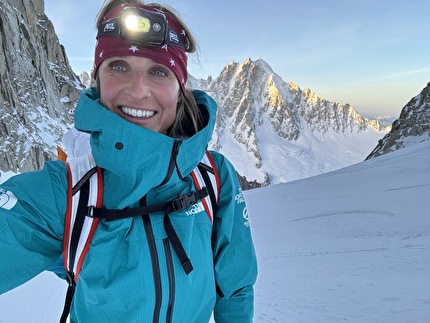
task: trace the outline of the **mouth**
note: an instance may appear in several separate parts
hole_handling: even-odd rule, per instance
[[[121,107],[122,112],[127,115],[130,116],[140,118],[149,118],[155,115],[157,113],[154,111],[144,110],[131,108],[129,107]]]

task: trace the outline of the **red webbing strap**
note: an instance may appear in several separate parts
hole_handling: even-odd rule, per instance
[[[67,178],[68,182],[67,195],[67,206],[65,218],[65,224],[63,242],[63,264],[67,274],[68,268],[68,263],[70,238],[71,234],[72,222],[72,199],[73,197],[72,192],[73,188],[72,173],[69,164],[66,164],[67,170]]]
[[[89,250],[91,241],[96,230],[99,222],[99,218],[91,218],[91,225],[90,231],[86,240],[80,256],[78,259],[75,275],[75,283],[77,283],[78,276],[79,274],[85,258]],[[103,206],[103,195],[104,191],[103,178],[103,172],[101,168],[97,167],[97,180],[96,184],[97,188],[97,193],[95,207],[100,208]]]
[[[64,308],[60,320],[61,323],[66,322],[69,315],[72,301],[81,268],[85,258],[89,250],[91,241],[100,219],[87,216],[87,211],[89,206],[102,207],[103,199],[103,171],[99,167],[94,168],[93,158],[89,158],[80,163],[67,164],[67,176],[68,180],[67,197],[67,206],[65,220],[63,243],[63,251],[64,265],[69,285],[66,296]]]

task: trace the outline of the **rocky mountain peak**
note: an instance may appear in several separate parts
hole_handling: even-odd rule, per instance
[[[242,63],[233,62],[227,65],[216,79],[200,80],[192,79],[192,85],[211,94],[218,103],[217,123],[210,148],[223,152],[230,158],[229,149],[240,153],[241,158],[233,161],[245,182],[262,185],[296,179],[291,175],[279,176],[278,166],[272,161],[293,160],[305,163],[304,168],[313,169],[308,173],[316,174],[333,168],[333,166],[321,165],[316,159],[314,164],[308,161],[313,153],[312,148],[304,149],[298,148],[305,142],[323,141],[327,138],[345,138],[363,133],[363,137],[371,137],[379,134],[380,126],[377,121],[370,121],[360,116],[350,105],[331,102],[320,97],[307,87],[303,91],[296,83],[286,82],[262,59],[254,61],[248,58]],[[250,166],[256,168],[257,172],[249,171]],[[242,166],[245,159],[247,164]],[[273,164],[268,164],[269,159]],[[361,161],[367,155],[363,155]],[[335,161],[329,161],[334,165]]]
[[[426,87],[416,96],[409,101],[402,110],[399,118],[392,123],[391,131],[380,140],[379,141],[377,146],[367,158],[370,159],[402,148],[411,143],[430,140],[430,83],[428,83]]]
[[[0,0],[0,112],[0,136],[5,139],[0,143],[0,168],[5,171],[26,171],[40,168],[45,160],[54,158],[55,148],[66,128],[71,125],[73,118],[72,112],[79,95],[83,88],[75,74],[71,70],[63,47],[59,42],[51,22],[44,13],[44,0],[18,0],[6,1]]]

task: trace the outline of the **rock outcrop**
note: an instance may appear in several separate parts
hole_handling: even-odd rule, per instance
[[[405,147],[409,144],[423,141],[430,140],[430,84],[429,82],[420,94],[410,100],[408,104],[403,108],[399,118],[392,124],[391,131],[381,139],[376,147],[366,159],[370,159]]]
[[[44,13],[44,0],[0,0],[0,139],[0,170],[5,171],[21,172],[41,168],[44,161],[55,157],[55,147],[61,141],[61,137],[65,130],[73,123],[73,109],[80,93],[83,89],[81,83],[70,67],[63,47],[59,42],[51,22]]]

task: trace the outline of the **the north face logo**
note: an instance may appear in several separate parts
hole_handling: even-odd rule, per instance
[[[13,208],[16,204],[17,203],[17,199],[13,193],[2,188],[0,188],[0,208],[6,209],[9,210]]]
[[[238,193],[235,197],[236,203],[238,204],[245,203],[245,198],[243,192],[241,188],[239,188],[238,191]]]
[[[203,206],[201,202],[198,203],[193,205],[191,209],[187,211],[186,212],[186,213],[188,216],[195,215],[201,212],[205,212],[204,206]]]

